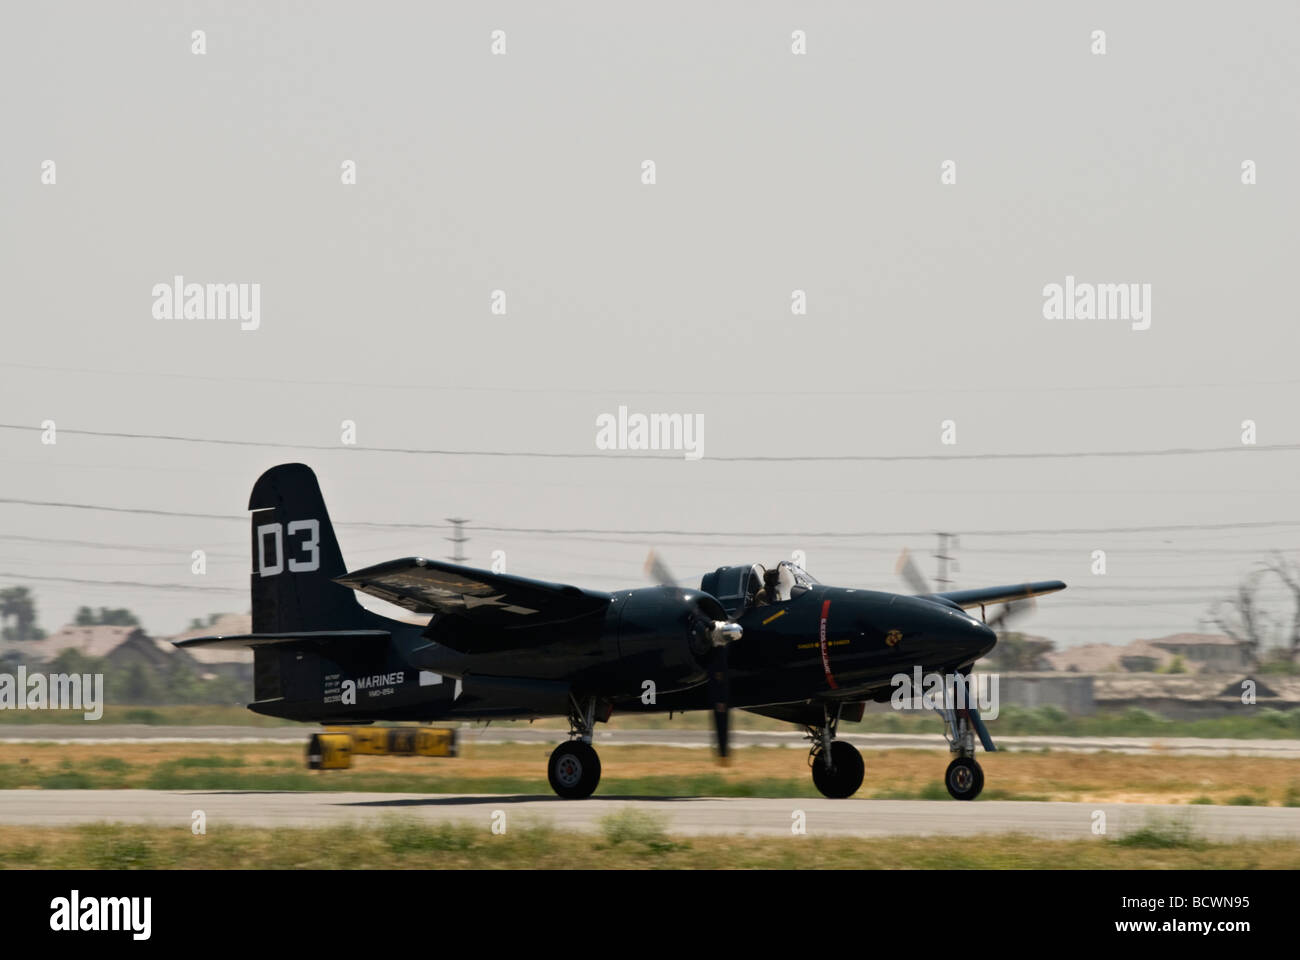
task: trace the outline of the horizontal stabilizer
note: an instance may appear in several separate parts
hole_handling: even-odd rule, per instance
[[[336,582],[421,614],[457,615],[483,625],[506,627],[527,627],[570,620],[602,610],[609,605],[611,597],[606,593],[467,567],[418,557],[386,562],[335,578]]]
[[[288,633],[261,633],[191,638],[173,642],[178,647],[252,648],[273,645],[310,642],[332,642],[352,640],[371,642],[390,639],[391,635],[387,630],[343,630],[339,631],[308,631]]]

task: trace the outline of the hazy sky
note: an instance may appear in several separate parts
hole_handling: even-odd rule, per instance
[[[1300,133],[1300,9],[1294,4],[817,3],[376,3],[17,3],[5,5],[0,44],[5,149],[0,151],[1,423],[29,428],[56,421],[56,445],[31,429],[0,429],[0,497],[220,515],[167,517],[0,503],[0,585],[27,584],[38,594],[42,626],[55,630],[82,604],[132,607],[160,635],[210,611],[247,610],[247,494],[259,472],[278,461],[305,460],[318,472],[349,566],[451,550],[444,530],[347,525],[470,518],[472,564],[504,549],[510,572],[605,588],[642,585],[645,552],[655,546],[684,581],[727,562],[775,562],[799,548],[821,581],[893,589],[896,554],[909,545],[928,571],[938,529],[960,533],[961,587],[1061,577],[1071,590],[1043,601],[1027,629],[1066,644],[1195,630],[1207,604],[1274,548],[1297,558],[1297,451],[1258,449],[1190,456],[944,461],[723,461],[726,456],[960,455],[1240,447],[1243,419],[1256,420],[1259,446],[1299,443],[1295,269]],[[376,452],[371,447],[594,454],[597,416],[629,410],[704,416],[704,459],[474,457]],[[155,319],[152,288],[180,274],[190,283],[260,283],[260,328],[244,332],[236,319]],[[1079,282],[1151,284],[1151,329],[1136,332],[1126,319],[1045,320],[1043,286]],[[318,450],[80,436],[74,430],[327,446]],[[685,532],[689,535],[474,532],[475,526]],[[194,549],[208,551],[207,575],[190,574]],[[342,420],[356,421],[357,446],[340,444]],[[807,315],[791,314],[792,290],[807,291]],[[940,423],[955,420],[957,445],[940,443]],[[1095,549],[1107,551],[1107,575],[1090,574]],[[1170,525],[1193,529],[1134,533],[1108,529]],[[492,291],[506,291],[506,315],[490,312]],[[492,55],[492,30],[505,31],[506,56]],[[192,54],[192,31],[206,31],[206,54]],[[806,55],[791,53],[794,30],[806,31]],[[1242,184],[1242,162],[1256,164],[1257,184]],[[341,183],[343,162],[356,162],[356,184]]]

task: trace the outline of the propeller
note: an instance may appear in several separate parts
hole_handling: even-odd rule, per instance
[[[716,749],[719,760],[725,764],[729,758],[729,717],[730,713],[729,678],[727,642],[712,647],[704,659],[704,664],[708,673],[707,691],[712,712]]]
[[[699,658],[707,673],[707,693],[712,712],[716,748],[719,759],[725,763],[729,756],[729,716],[730,712],[728,646],[743,636],[743,628],[733,621],[713,619],[700,609],[691,614],[691,630],[699,651]],[[644,573],[658,585],[681,589],[679,585],[662,559],[653,550],[648,554]]]
[[[934,592],[928,580],[913,559],[908,550],[904,548],[897,561],[895,571],[915,594],[929,594]]]
[[[1000,612],[991,619],[986,621],[986,625],[995,631],[1000,631],[1012,621],[1018,619],[1036,608],[1036,601],[1032,598],[1015,600],[1006,604]]]
[[[935,593],[929,581],[905,547],[897,560],[895,571],[913,593],[923,595]],[[985,620],[987,626],[996,631],[1002,630],[1007,624],[1036,608],[1036,602],[1032,597],[1007,603],[995,617]]]
[[[679,588],[679,584],[673,576],[667,566],[655,551],[651,550],[647,557],[644,569],[646,576],[658,585]]]

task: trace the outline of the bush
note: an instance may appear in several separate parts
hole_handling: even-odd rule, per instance
[[[1114,842],[1120,846],[1154,849],[1199,848],[1205,846],[1205,842],[1197,837],[1189,823],[1177,820],[1151,820],[1145,826],[1122,837]]]
[[[601,828],[606,841],[612,846],[627,844],[640,844],[650,851],[661,853],[676,849],[679,845],[669,839],[665,831],[662,818],[646,811],[632,808],[602,818]]]

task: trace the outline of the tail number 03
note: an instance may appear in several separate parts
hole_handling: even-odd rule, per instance
[[[263,577],[278,575],[284,571],[285,561],[284,541],[288,539],[297,556],[288,559],[288,570],[294,573],[317,571],[320,566],[320,552],[319,548],[320,526],[318,519],[292,521],[286,525],[274,523],[257,526],[257,550],[258,574]],[[272,562],[268,563],[268,541],[272,542]]]

